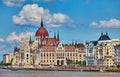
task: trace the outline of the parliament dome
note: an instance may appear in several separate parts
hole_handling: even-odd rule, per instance
[[[43,37],[49,36],[48,31],[44,28],[42,19],[41,21],[41,26],[40,27],[36,32],[35,36],[45,36]]]

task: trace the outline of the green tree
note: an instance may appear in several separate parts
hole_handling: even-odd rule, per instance
[[[120,65],[117,65],[117,68],[120,68]]]
[[[3,65],[3,59],[0,63],[0,65]]]

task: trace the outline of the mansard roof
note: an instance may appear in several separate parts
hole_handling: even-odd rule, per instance
[[[96,46],[98,42],[99,41],[89,41],[95,46]]]
[[[98,41],[105,40],[111,40],[109,36],[108,37],[108,33],[105,34],[101,33],[101,35],[98,40]]]

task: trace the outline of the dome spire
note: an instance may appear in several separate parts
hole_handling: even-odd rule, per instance
[[[43,27],[43,20],[41,16],[41,27]]]

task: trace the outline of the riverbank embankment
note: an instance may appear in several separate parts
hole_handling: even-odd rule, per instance
[[[41,71],[74,71],[87,72],[120,72],[120,69],[118,68],[112,68],[98,67],[72,67],[62,66],[50,67],[44,68],[46,67],[42,68],[28,68],[18,67],[20,68],[16,67],[12,67],[8,66],[10,67],[6,66],[0,66],[0,69],[4,69],[13,70],[28,70]]]

